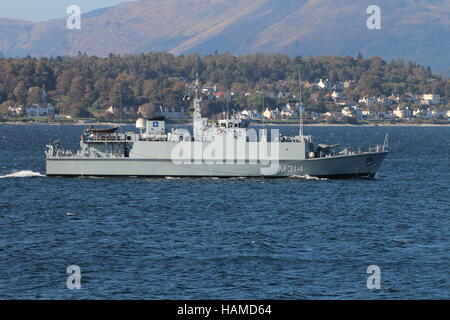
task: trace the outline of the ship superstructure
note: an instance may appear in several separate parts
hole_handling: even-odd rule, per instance
[[[49,145],[46,154],[47,176],[119,176],[174,177],[271,177],[308,176],[328,178],[374,177],[388,151],[387,138],[383,145],[379,145],[364,152],[344,150],[337,151],[338,145],[315,144],[312,136],[303,135],[303,130],[296,136],[282,136],[278,130],[252,129],[248,120],[233,116],[211,123],[201,115],[201,97],[199,93],[199,82],[198,77],[194,84],[193,113],[193,122],[192,131],[178,128],[167,130],[164,118],[137,119],[136,126],[139,132],[118,133],[118,127],[110,128],[88,128],[82,133],[79,152],[64,151],[58,142]]]

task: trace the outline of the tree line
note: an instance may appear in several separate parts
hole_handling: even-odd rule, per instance
[[[355,84],[346,90],[347,96],[355,101],[363,96],[382,96],[429,93],[438,94],[445,99],[450,98],[450,80],[432,73],[430,68],[413,63],[400,60],[385,61],[379,57],[363,58],[360,54],[356,57],[338,57],[334,56],[312,57],[290,57],[280,54],[255,54],[236,56],[227,53],[202,56],[195,54],[177,56],[167,53],[152,52],[147,54],[121,56],[112,54],[105,58],[80,54],[75,57],[33,58],[0,58],[0,108],[3,112],[11,106],[26,105],[45,102],[55,104],[59,112],[79,117],[87,116],[92,113],[101,112],[110,106],[134,106],[148,103],[173,107],[187,106],[188,102],[182,99],[186,93],[186,83],[194,79],[197,72],[204,86],[217,86],[219,90],[236,93],[232,98],[206,101],[204,107],[207,113],[219,112],[226,107],[260,109],[265,106],[273,107],[281,103],[289,102],[294,97],[269,97],[264,94],[270,92],[277,94],[283,92],[297,93],[299,89],[298,76],[300,72],[303,81],[315,81],[319,79],[328,79],[332,82],[353,80]],[[304,93],[306,102],[312,90],[305,89]],[[326,110],[327,105],[317,105],[311,107]]]

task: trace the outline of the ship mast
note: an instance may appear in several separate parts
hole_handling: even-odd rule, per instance
[[[196,79],[194,85],[195,90],[194,105],[194,110],[193,114],[194,122],[196,119],[200,119],[202,118],[201,113],[201,108],[200,103],[202,100],[200,96],[199,97],[199,92],[198,92],[200,84],[199,77],[198,73],[196,73]]]
[[[193,129],[194,141],[203,141],[203,135],[204,129],[207,124],[207,120],[203,119],[201,113],[201,108],[200,103],[202,100],[201,96],[199,94],[200,83],[198,73],[196,75],[196,79],[194,84],[195,94],[194,102],[193,123]]]
[[[300,123],[299,134],[300,137],[303,137],[303,131],[304,133],[303,126],[303,116],[302,97],[302,83],[301,79],[300,66],[298,70],[299,78],[299,119]]]

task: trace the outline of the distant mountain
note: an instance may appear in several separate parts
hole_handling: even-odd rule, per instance
[[[105,57],[110,53],[138,53],[152,51],[166,51],[178,54],[197,52],[203,54],[226,51],[236,54],[257,52],[284,53],[291,55],[356,55],[359,51],[365,56],[379,55],[385,59],[400,58],[431,66],[435,72],[450,75],[450,61],[447,57],[450,50],[450,0],[383,0],[377,1],[382,11],[382,30],[369,30],[365,24],[369,15],[365,12],[368,6],[375,3],[370,0],[151,0],[142,0],[133,2],[125,2],[117,6],[93,11],[82,15],[82,30],[67,30],[65,18],[36,23],[0,18],[0,52],[7,56],[28,55],[39,56],[76,55],[79,51]]]

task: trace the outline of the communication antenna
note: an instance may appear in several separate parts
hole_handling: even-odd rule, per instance
[[[225,82],[226,96],[226,119],[229,120],[229,99],[228,86],[228,82]]]
[[[199,78],[198,72],[196,73],[195,88],[195,93],[197,99],[198,96],[198,91],[200,83]]]

